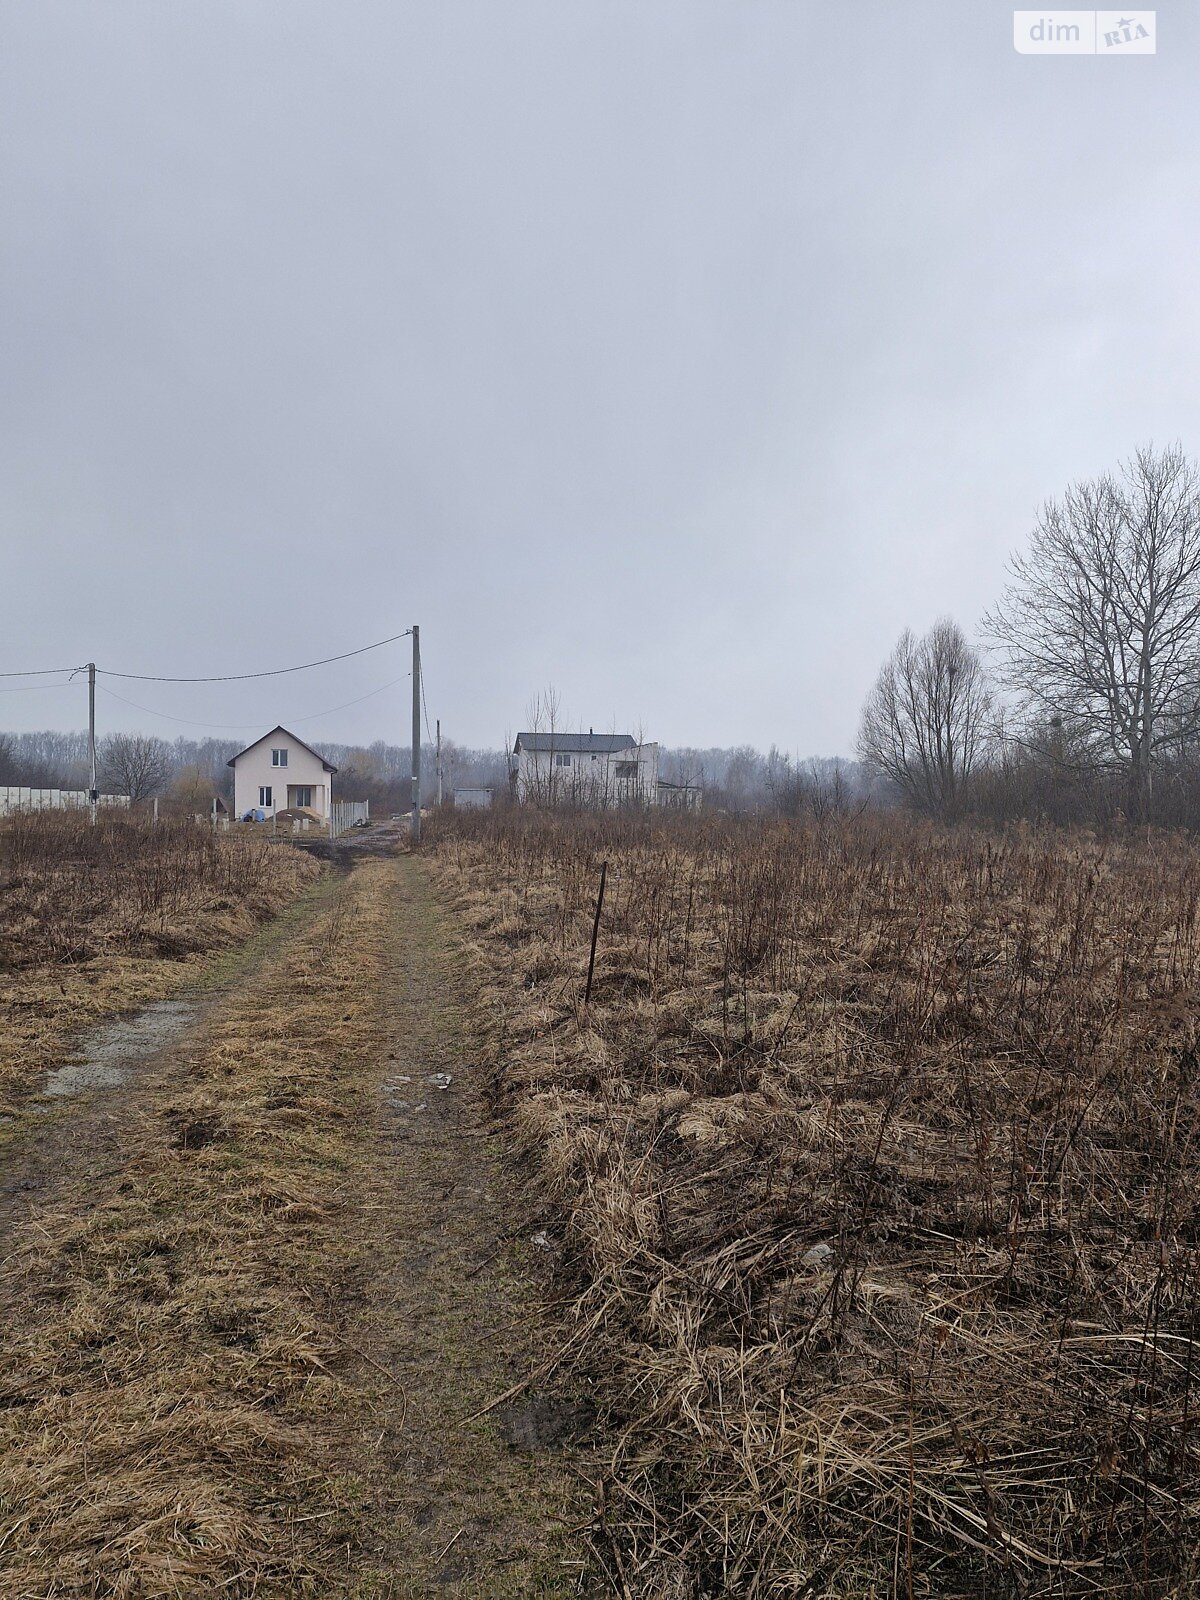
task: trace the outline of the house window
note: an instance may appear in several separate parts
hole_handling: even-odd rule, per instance
[[[288,764],[288,752],[287,748],[281,748],[277,749],[272,749],[272,767],[286,767]]]
[[[273,791],[271,786],[260,786],[258,804],[260,808],[271,808],[273,805]]]
[[[620,761],[615,764],[615,770],[617,778],[623,781],[631,781],[636,780],[638,772],[638,762]]]
[[[294,798],[293,804],[298,807],[313,807],[313,786],[296,786],[293,791]]]
[[[558,754],[555,757],[555,765],[561,767],[569,767],[571,763],[571,759],[570,755]]]

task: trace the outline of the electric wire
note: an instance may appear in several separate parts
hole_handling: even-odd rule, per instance
[[[128,699],[103,685],[97,685],[103,694],[133,708],[166,721],[211,730],[244,732],[261,726],[261,720],[246,724],[232,724],[212,723],[179,717],[150,708]],[[288,716],[287,722],[301,724],[311,722],[352,706],[383,692],[401,682],[410,674],[406,673],[399,678],[392,680],[365,694],[322,711],[301,716]]]
[[[175,676],[125,673],[98,667],[96,672],[105,676],[134,681],[185,683],[199,683],[243,681],[287,674],[307,670],[345,660],[360,655],[410,636],[412,629],[406,629],[402,633],[339,655],[293,666],[256,672],[207,676]]]
[[[129,681],[176,683],[209,683],[243,681],[290,674],[350,659],[411,636],[411,627],[396,635],[335,656],[293,666],[250,673],[201,676],[181,676],[125,673],[105,668],[95,668],[97,675]],[[233,724],[212,723],[179,717],[144,706],[98,683],[100,690],[109,697],[144,713],[172,723],[214,731],[244,731],[258,727],[261,723]],[[0,671],[0,679],[23,677],[45,677],[68,674],[64,681],[57,683],[23,685],[0,689],[0,693],[29,692],[34,690],[68,687],[78,673],[86,670],[86,665],[69,668]],[[288,717],[289,722],[309,723],[360,703],[396,685],[412,673],[406,672],[402,676],[339,705],[300,717]],[[429,723],[422,675],[421,695],[427,734]]]
[[[424,676],[423,666],[420,675],[420,689],[422,706],[424,717],[426,736],[431,744],[434,742],[428,712],[425,696],[425,674]]]
[[[19,692],[36,692],[57,689],[72,686],[70,680],[65,679],[59,682],[43,684],[23,685],[0,688],[0,693],[7,694]]]
[[[83,670],[79,667],[65,667],[56,669],[25,670],[0,672],[0,678],[50,676],[63,673],[71,673]]]

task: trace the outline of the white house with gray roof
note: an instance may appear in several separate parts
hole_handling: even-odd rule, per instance
[[[332,800],[332,779],[338,770],[318,752],[280,725],[231,758],[228,764],[234,770],[234,815],[237,819],[258,811],[268,818],[286,809],[307,811],[323,820],[329,817]]]
[[[517,801],[536,804],[577,806],[592,808],[625,805],[653,805],[658,803],[658,744],[641,742],[628,734],[540,732],[519,732],[514,745],[514,783]]]

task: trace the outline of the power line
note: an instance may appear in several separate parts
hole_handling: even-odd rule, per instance
[[[251,673],[188,677],[135,674],[116,672],[109,669],[97,668],[99,674],[127,680],[184,683],[199,683],[241,681],[288,674],[314,668],[352,658],[409,636],[412,630],[406,630],[402,633],[339,655],[293,666]]]
[[[0,688],[0,693],[5,694],[19,692],[36,692],[71,686],[70,680],[64,680],[54,683],[15,686]]]
[[[394,686],[412,675],[406,671],[401,677],[390,681],[376,689],[356,698],[324,711],[305,717],[294,718],[290,719],[297,722],[310,722],[357,704]]]
[[[433,742],[432,732],[430,728],[430,722],[425,695],[425,674],[422,667],[420,678],[420,683],[421,699],[424,716],[426,735],[430,742]]]
[[[100,685],[102,692],[108,697],[160,719],[189,726],[213,730],[241,732],[261,726],[261,720],[250,724],[217,724],[177,717],[139,704]],[[363,695],[334,707],[302,716],[289,716],[288,721],[296,723],[310,722],[357,704],[394,686],[410,675],[406,673],[401,677],[393,680]]]
[[[220,724],[183,718],[159,711],[153,708],[146,707],[100,685],[101,692],[108,697],[137,710],[163,720],[188,726],[212,730],[241,732],[260,725],[259,723],[249,724]]]
[[[73,673],[83,669],[79,667],[70,667],[70,668],[12,671],[0,672],[0,678],[50,676],[63,673]]]

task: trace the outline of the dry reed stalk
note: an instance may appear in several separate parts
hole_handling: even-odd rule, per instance
[[[1198,1037],[1200,850],[1182,837],[1105,838],[1022,827],[1003,835],[868,816],[806,824],[515,811],[439,823],[435,867],[456,894],[485,996],[496,1101],[558,1215],[579,1323],[592,1328],[581,1357],[615,1441],[606,1527],[620,1552],[620,1581],[638,1594],[745,1595],[1185,1594],[1196,1581],[1200,1506],[1194,1388],[1200,1183]],[[611,863],[589,1008],[581,1006],[600,861]]]

